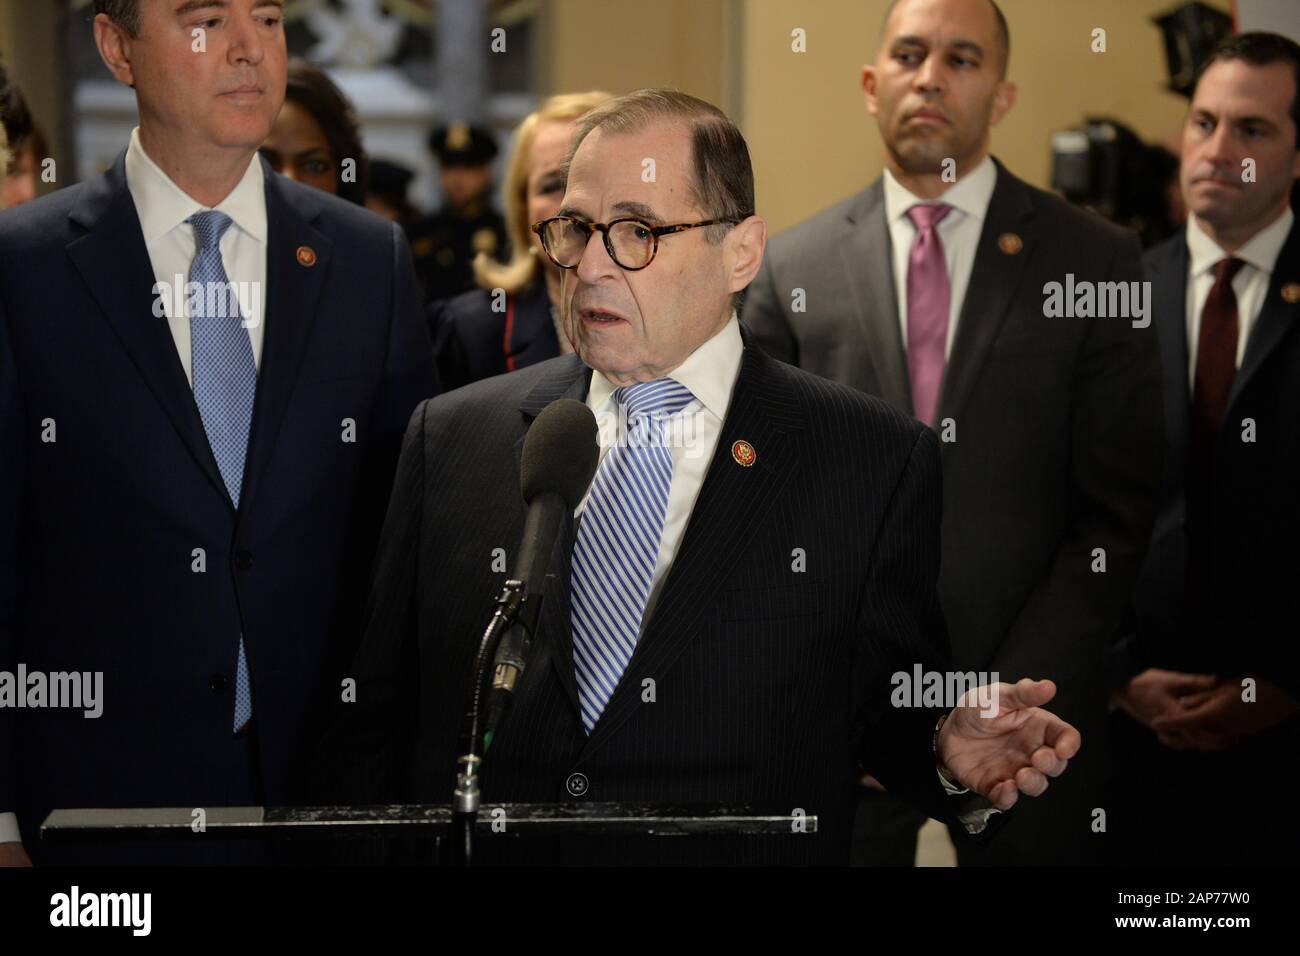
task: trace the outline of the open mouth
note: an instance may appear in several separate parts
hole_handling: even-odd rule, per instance
[[[598,309],[584,309],[579,313],[585,323],[600,326],[609,326],[626,320],[622,317],[614,313]]]

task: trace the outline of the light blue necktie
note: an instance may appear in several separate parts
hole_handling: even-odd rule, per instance
[[[187,221],[194,229],[197,248],[189,279],[199,290],[190,299],[191,348],[193,389],[198,410],[221,476],[236,509],[239,505],[256,389],[257,376],[250,339],[224,267],[218,244],[233,221],[222,212],[208,211],[194,214]],[[252,706],[249,674],[242,634],[238,646],[233,729],[238,730],[251,718]]]
[[[619,388],[613,396],[627,417],[627,430],[601,460],[580,523],[573,556],[571,628],[573,633],[575,670],[583,727],[590,734],[624,673],[636,645],[650,589],[664,523],[673,467],[670,450],[663,441],[666,420],[694,400],[691,391],[672,379],[662,379]]]

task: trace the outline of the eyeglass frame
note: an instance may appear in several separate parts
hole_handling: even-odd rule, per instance
[[[548,258],[560,269],[576,269],[582,259],[571,265],[562,265],[549,250],[543,232],[548,223],[560,220],[578,223],[587,229],[586,244],[590,242],[591,235],[598,230],[602,233],[602,240],[611,261],[626,271],[640,271],[648,267],[656,259],[660,237],[686,231],[694,228],[718,224],[737,225],[754,214],[749,213],[738,219],[729,217],[704,220],[692,223],[683,223],[671,225],[654,226],[637,217],[622,217],[606,223],[590,222],[571,216],[552,216],[531,225],[529,230],[537,235]],[[650,258],[643,266],[629,267],[622,264],[615,255],[609,235],[609,229],[623,222],[635,222],[645,227],[651,234],[653,241]]]

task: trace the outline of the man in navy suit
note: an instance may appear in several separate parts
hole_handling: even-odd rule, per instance
[[[39,845],[36,830],[52,807],[282,805],[311,799],[310,743],[330,694],[340,694],[403,428],[418,401],[436,391],[436,378],[408,249],[398,228],[346,202],[275,176],[256,155],[284,99],[286,51],[279,0],[227,0],[179,5],[168,0],[95,0],[94,39],[113,76],[136,89],[140,122],[129,147],[105,175],[0,216],[0,632],[0,863],[264,859],[255,849],[211,845],[97,850]],[[97,718],[85,700],[41,698],[34,687],[76,671],[84,688],[100,688]]]
[[[1225,39],[1199,75],[1182,130],[1180,187],[1190,216],[1185,230],[1151,249],[1145,258],[1164,371],[1168,466],[1150,546],[1134,596],[1135,628],[1115,651],[1113,732],[1120,764],[1112,829],[1122,861],[1141,864],[1293,866],[1300,844],[1295,827],[1280,820],[1300,782],[1294,756],[1300,746],[1300,660],[1297,646],[1300,511],[1294,499],[1300,472],[1300,235],[1289,198],[1300,169],[1300,45],[1279,35],[1254,31]]]

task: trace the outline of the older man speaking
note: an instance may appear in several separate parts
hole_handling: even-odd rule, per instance
[[[1056,691],[1048,681],[998,686],[999,710],[890,705],[891,675],[947,668],[947,645],[936,595],[941,495],[935,436],[880,401],[777,362],[746,343],[732,300],[755,277],[767,232],[755,209],[748,148],[736,127],[716,107],[681,93],[644,89],[613,101],[580,119],[560,214],[534,226],[563,275],[561,317],[577,353],[469,386],[421,405],[409,425],[381,546],[371,619],[356,668],[357,703],[343,704],[354,794],[382,800],[441,800],[452,791],[462,692],[488,603],[504,578],[491,552],[518,542],[526,511],[519,493],[519,442],[543,407],[564,395],[586,403],[597,417],[627,426],[607,429],[597,472],[555,549],[533,655],[514,706],[495,735],[483,775],[483,801],[609,801],[765,804],[819,815],[817,834],[684,840],[639,849],[612,842],[549,844],[538,855],[564,862],[847,862],[856,783],[864,768],[935,817],[964,816],[971,830],[985,829],[989,812],[1042,792],[1081,745],[1077,731],[1041,707]],[[965,787],[985,798],[982,810],[948,795]]]

